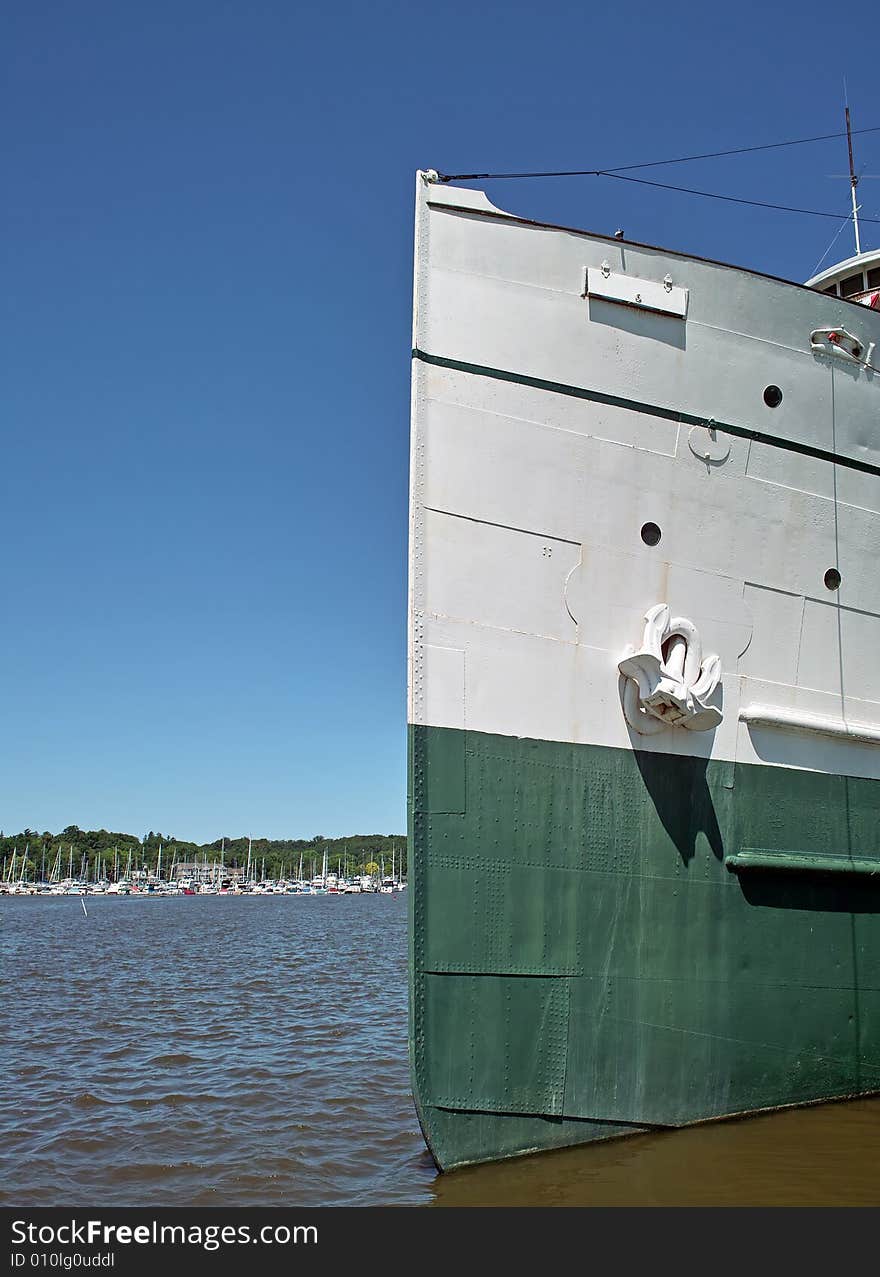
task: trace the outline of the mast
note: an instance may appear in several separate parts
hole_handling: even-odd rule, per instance
[[[859,179],[855,172],[853,154],[850,113],[848,105],[845,105],[845,112],[851,188],[853,225],[855,238],[856,256],[861,253],[858,219],[857,187]]]

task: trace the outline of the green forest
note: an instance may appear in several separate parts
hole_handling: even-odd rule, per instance
[[[127,868],[168,876],[173,864],[192,863],[223,864],[228,870],[243,869],[248,862],[248,837],[222,837],[204,845],[179,839],[172,834],[152,831],[142,837],[104,830],[83,830],[72,824],[57,834],[26,829],[10,836],[0,830],[0,856],[2,860],[2,879],[8,878],[14,870],[14,880],[48,881],[51,877],[81,877],[93,881],[102,876],[111,881],[126,874]],[[328,874],[347,872],[349,876],[369,872],[392,873],[392,862],[398,878],[406,877],[406,836],[391,834],[354,835],[332,839],[319,834],[309,839],[250,839],[252,875],[256,878],[298,877],[301,856],[303,877],[310,878],[321,874],[326,850]]]

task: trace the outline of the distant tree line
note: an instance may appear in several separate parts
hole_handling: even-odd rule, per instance
[[[72,824],[58,833],[28,829],[8,836],[0,830],[0,855],[4,878],[10,872],[14,855],[14,878],[47,879],[58,865],[63,879],[72,868],[73,875],[94,879],[99,873],[113,881],[115,865],[121,878],[130,862],[133,870],[147,869],[154,872],[160,863],[163,878],[175,862],[221,862],[230,869],[244,868],[248,858],[248,836],[222,837],[204,845],[152,830],[142,836],[104,830],[83,830]],[[383,866],[390,876],[393,864],[398,876],[406,877],[406,836],[393,834],[355,835],[332,839],[319,834],[309,839],[251,839],[252,875],[272,879],[297,876],[302,855],[303,876],[311,878],[322,871],[326,851],[328,873],[368,873],[368,865]]]

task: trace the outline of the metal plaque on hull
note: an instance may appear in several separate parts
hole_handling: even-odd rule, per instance
[[[662,281],[649,280],[612,272],[604,266],[599,269],[588,267],[586,274],[586,292],[589,297],[596,297],[627,306],[681,318],[686,318],[688,299],[688,288],[674,285],[669,277]]]

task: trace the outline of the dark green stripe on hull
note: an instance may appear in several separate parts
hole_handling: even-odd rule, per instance
[[[664,420],[704,428],[872,475],[880,476],[880,465],[821,448],[800,441],[769,434],[749,427],[608,393],[594,388],[581,387],[436,355],[413,348],[413,358],[430,365],[489,379],[500,381],[635,412]]]
[[[411,1064],[417,1109],[429,1147],[441,1168],[750,1111],[880,1090],[880,884],[869,874],[840,873],[840,856],[880,867],[880,782],[767,767],[421,727],[410,727]],[[779,871],[729,873],[724,859],[758,848],[787,860]],[[807,867],[792,874],[791,856]]]

